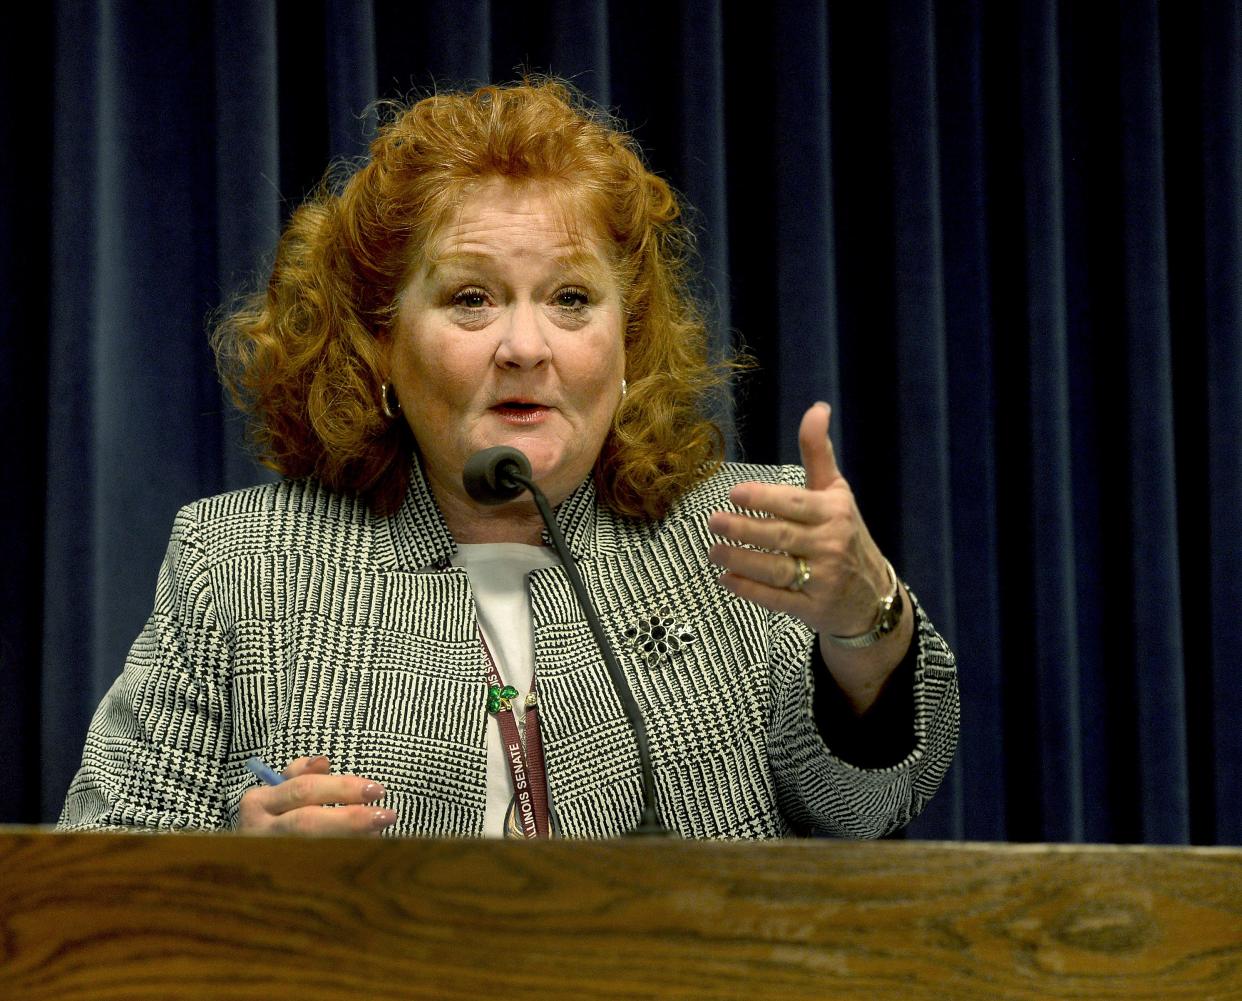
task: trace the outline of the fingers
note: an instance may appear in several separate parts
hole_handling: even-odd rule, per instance
[[[354,836],[380,833],[396,822],[396,812],[391,809],[355,805],[325,809],[321,807],[307,807],[291,811],[275,818],[268,829],[268,833],[316,836]]]
[[[834,499],[822,498],[814,517],[800,522],[790,516],[758,517],[731,512],[714,512],[709,519],[708,526],[713,533],[736,545],[748,545],[772,551],[806,556],[827,555],[840,552],[852,534],[856,520],[852,497]]]
[[[285,769],[286,781],[279,785],[255,787],[244,794],[239,805],[238,827],[242,830],[269,833],[324,835],[376,834],[396,822],[396,811],[372,805],[386,794],[381,784],[359,776],[330,774],[330,761],[324,756],[297,758]]]
[[[805,595],[780,586],[773,586],[731,572],[721,575],[718,579],[721,586],[743,599],[754,602],[772,610],[803,618],[806,613],[807,600]]]
[[[309,806],[341,805],[371,803],[381,798],[386,794],[383,786],[368,779],[350,775],[303,774],[271,789],[271,795],[265,799],[264,806],[271,814],[279,814]]]
[[[806,488],[813,491],[823,490],[830,486],[841,476],[835,460],[835,454],[828,433],[831,416],[831,409],[828,404],[821,401],[809,407],[802,419],[799,430],[799,445],[806,476]]]
[[[788,555],[771,553],[722,544],[714,544],[708,554],[712,562],[732,575],[738,576],[779,589],[789,589],[794,583],[798,573],[798,565],[796,559]]]
[[[766,514],[801,525],[817,525],[835,518],[853,516],[853,494],[839,476],[834,489],[813,491],[790,485],[752,482],[741,483],[732,488],[729,495],[730,501],[746,511]],[[737,515],[745,519],[749,515]]]
[[[807,529],[786,520],[757,518],[725,512],[716,512],[709,520],[709,528],[713,533],[722,537],[735,545],[747,545],[778,552],[806,552],[801,548]]]
[[[282,773],[287,780],[306,773],[327,774],[330,770],[330,761],[325,755],[319,755],[311,757],[300,757],[289,763]]]

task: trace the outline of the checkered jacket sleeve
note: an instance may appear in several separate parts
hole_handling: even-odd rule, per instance
[[[179,512],[158,578],[153,612],[130,650],[123,670],[97,709],[88,732],[82,766],[69,788],[60,823],[65,828],[221,829],[228,826],[222,798],[221,770],[229,746],[230,707],[227,695],[228,647],[216,621],[210,572],[192,506]]]
[[[812,644],[816,641],[797,620],[787,619],[774,630],[772,734],[769,751],[782,814],[798,827],[849,838],[880,837],[900,828],[920,813],[943,779],[954,753],[958,729],[958,696],[954,657],[911,592],[916,627],[913,641],[917,647],[914,677],[914,743],[905,759],[882,768],[860,768],[838,756],[831,750],[832,734],[822,734],[816,727],[813,712]]]

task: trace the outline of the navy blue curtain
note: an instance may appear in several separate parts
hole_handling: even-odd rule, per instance
[[[261,477],[241,447],[239,425],[222,400],[205,340],[211,311],[261,279],[283,219],[333,159],[364,156],[377,100],[544,70],[567,77],[630,123],[653,163],[692,203],[719,345],[744,345],[763,366],[736,389],[729,429],[735,452],[757,461],[797,461],[796,422],[811,400],[835,402],[834,439],[871,528],[959,652],[964,712],[961,752],[942,793],[909,833],[920,837],[1222,843],[1242,840],[1242,681],[1230,630],[1242,607],[1242,13],[1238,4],[904,3],[545,0],[518,5],[479,0],[162,3],[61,1],[0,41],[0,398],[8,441],[0,453],[3,565],[0,624],[0,820],[30,822],[56,817],[92,712],[146,616],[172,515],[181,503]]]

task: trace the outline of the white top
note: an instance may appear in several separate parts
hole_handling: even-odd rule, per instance
[[[524,716],[524,699],[530,690],[534,669],[532,620],[527,580],[528,572],[538,568],[558,565],[560,561],[552,549],[517,543],[494,543],[490,544],[459,544],[452,564],[466,569],[474,596],[479,621],[504,683],[513,686],[519,693],[512,705],[520,727]],[[487,799],[484,818],[484,836],[503,837],[504,816],[514,793],[512,779],[504,753],[499,725],[495,716],[489,713],[487,728]]]

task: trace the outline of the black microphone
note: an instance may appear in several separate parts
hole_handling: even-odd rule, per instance
[[[473,454],[466,462],[463,473],[463,484],[470,497],[482,504],[497,505],[513,500],[524,490],[529,490],[541,515],[602,656],[613,686],[620,700],[635,737],[640,761],[643,791],[642,820],[628,834],[666,836],[673,834],[660,822],[656,805],[656,792],[648,739],[644,723],[626,678],[615,657],[575,563],[544,494],[531,478],[532,470],[529,460],[521,451],[510,446],[495,446]]]
[[[466,462],[463,473],[463,484],[469,496],[481,504],[496,505],[505,503],[519,496],[525,488],[521,483],[511,477],[515,473],[529,479],[533,470],[528,459],[519,449],[502,445],[488,448],[475,453]]]

